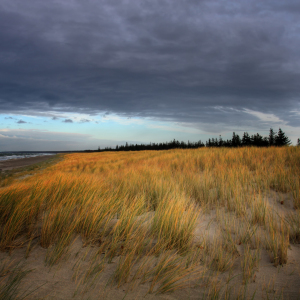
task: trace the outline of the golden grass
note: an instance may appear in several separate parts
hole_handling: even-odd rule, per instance
[[[99,248],[100,262],[96,261],[87,272],[89,275],[102,272],[106,264],[111,262],[113,258],[120,257],[110,282],[119,286],[128,282],[150,282],[149,292],[161,293],[171,291],[188,286],[188,279],[201,266],[213,271],[224,272],[232,267],[234,261],[237,257],[236,245],[244,245],[244,255],[241,262],[243,283],[246,284],[253,275],[258,264],[260,249],[269,249],[271,260],[275,266],[285,264],[287,260],[287,249],[290,242],[299,242],[300,175],[300,147],[285,147],[283,148],[257,148],[176,150],[162,151],[83,153],[65,155],[63,160],[39,173],[22,181],[16,180],[0,189],[0,250],[5,251],[23,245],[28,247],[28,255],[32,238],[38,237],[40,246],[49,249],[44,261],[49,265],[54,265],[66,257],[71,241],[80,234],[86,245],[90,244]],[[194,242],[194,232],[200,212],[204,213],[216,209],[220,212],[216,222],[223,228],[222,235],[209,242],[204,239],[201,247]],[[285,216],[279,217],[268,202],[267,197],[270,190],[286,193],[292,197],[294,210]],[[209,293],[211,298],[218,298],[220,290],[214,280]],[[223,222],[230,213],[231,223]],[[154,264],[153,268],[149,271],[149,264]]]

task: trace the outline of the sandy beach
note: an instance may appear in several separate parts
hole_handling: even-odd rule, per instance
[[[4,171],[6,170],[10,170],[27,166],[45,161],[49,159],[54,157],[56,155],[42,155],[44,156],[39,156],[27,158],[17,159],[12,159],[0,162],[0,170]]]

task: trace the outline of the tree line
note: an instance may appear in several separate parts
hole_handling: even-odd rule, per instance
[[[234,132],[231,139],[223,140],[220,134],[218,138],[209,138],[209,140],[204,143],[200,140],[197,142],[186,142],[175,140],[169,142],[159,143],[139,144],[128,144],[127,141],[125,145],[117,145],[116,148],[107,147],[103,149],[98,148],[98,151],[130,151],[153,150],[158,150],[181,149],[192,149],[204,147],[243,147],[247,146],[262,147],[269,147],[274,146],[278,147],[285,146],[289,146],[291,142],[284,132],[279,128],[278,132],[274,132],[274,130],[270,127],[269,136],[264,137],[257,133],[250,136],[247,132],[244,132],[242,138]],[[299,138],[296,145],[300,146],[300,140]]]
[[[270,127],[269,136],[265,137],[262,136],[258,133],[250,136],[247,132],[244,132],[242,138],[237,134],[233,131],[232,139],[224,141],[221,136],[217,139],[212,138],[207,141],[206,144],[207,147],[233,147],[254,146],[259,147],[282,146],[287,146],[291,144],[290,140],[283,131],[279,127],[278,133],[275,133],[273,129]]]

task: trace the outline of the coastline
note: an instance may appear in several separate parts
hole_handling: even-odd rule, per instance
[[[56,156],[56,154],[52,155],[47,155],[31,157],[27,158],[15,159],[11,159],[3,161],[0,161],[0,172],[3,171],[10,170],[14,169],[28,166],[34,164],[46,161],[47,160]]]

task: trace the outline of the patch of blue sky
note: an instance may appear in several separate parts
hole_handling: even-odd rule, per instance
[[[156,143],[169,141],[174,139],[186,142],[188,141],[193,142],[201,140],[205,143],[206,135],[203,131],[191,127],[183,126],[178,123],[159,121],[145,118],[125,117],[112,114],[93,116],[78,114],[65,114],[55,118],[40,116],[8,115],[0,115],[0,122],[2,128],[34,130],[45,130],[51,132],[88,134],[95,139],[116,141],[119,144],[127,141],[130,143],[143,143],[148,144],[149,142]]]
[[[13,129],[18,128],[25,126],[27,128],[34,126],[38,126],[40,122],[42,121],[34,117],[23,116],[17,115],[5,115],[1,114],[0,117],[0,121],[1,127],[8,127]]]

